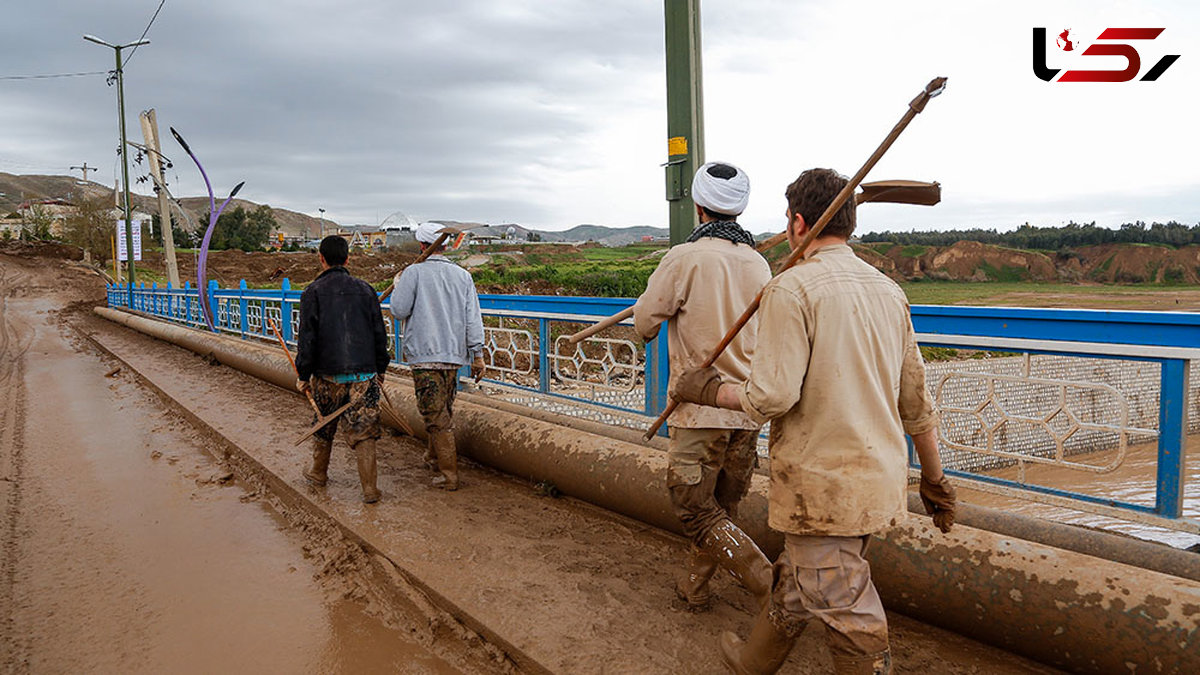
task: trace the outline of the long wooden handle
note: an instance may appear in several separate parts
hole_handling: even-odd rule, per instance
[[[829,221],[852,195],[865,176],[875,165],[913,118],[922,111],[931,98],[941,93],[945,86],[946,78],[942,77],[933,79],[918,96],[910,102],[905,114],[859,170],[840,191],[815,224],[808,231],[805,236],[784,262],[778,273],[786,271],[802,258],[809,245],[821,232]],[[762,293],[761,289],[751,303],[700,367],[711,367],[761,305]],[[678,406],[676,399],[670,399],[666,408],[649,428],[642,438],[649,441]]]
[[[417,264],[423,262],[438,249],[453,232],[448,231],[440,232],[438,238],[422,252],[412,264]],[[394,276],[393,281],[379,295],[381,300],[390,295],[394,287]]]
[[[567,338],[568,343],[573,345],[603,330],[619,323],[633,316],[635,307],[631,306],[618,313],[608,317],[572,335]]]
[[[284,352],[297,375],[299,377],[298,368],[292,355],[280,331],[273,318],[267,318],[268,325],[276,336]],[[305,390],[306,397],[319,418],[323,416],[310,391]]]

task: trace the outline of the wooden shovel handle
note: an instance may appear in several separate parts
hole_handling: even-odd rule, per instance
[[[273,318],[267,318],[268,325],[276,336],[284,352],[297,375],[299,377],[298,369],[294,359],[286,343]],[[306,389],[304,393],[310,404],[319,418],[323,415],[322,414],[311,393],[311,391]]]

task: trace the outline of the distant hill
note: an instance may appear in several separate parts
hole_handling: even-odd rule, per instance
[[[33,200],[59,198],[72,202],[101,198],[113,199],[113,188],[93,181],[85,182],[70,176],[18,175],[0,172],[0,217],[15,211],[23,200]],[[320,221],[307,215],[284,209],[271,207],[278,226],[288,236],[317,237],[320,233]],[[181,197],[180,202],[198,228],[198,221],[209,211],[209,198],[205,197]],[[140,194],[134,188],[131,192],[131,201],[135,209],[147,213],[158,214],[157,196]],[[234,199],[229,208],[240,206],[249,209],[256,209],[260,204],[242,199]]]
[[[609,246],[621,246],[641,241],[644,236],[659,237],[669,237],[669,229],[646,226],[637,226],[618,228],[589,224],[582,224],[566,230],[553,232],[537,231],[545,241],[580,242],[594,241]]]
[[[531,234],[539,235],[542,241],[559,242],[584,242],[593,241],[609,246],[620,246],[640,241],[643,236],[668,237],[669,229],[641,226],[617,228],[588,224],[579,225],[564,231],[549,231],[532,229],[513,223],[491,225],[477,222],[465,222],[435,218],[431,220],[462,228],[469,228],[475,233],[502,237],[512,229],[511,238],[526,242]],[[0,216],[16,211],[22,200],[58,198],[74,201],[112,196],[113,188],[93,181],[85,183],[71,176],[17,175],[0,172]],[[321,231],[321,221],[308,215],[276,207],[270,207],[280,228],[288,236],[318,237]],[[197,226],[209,207],[208,197],[180,197],[180,203]],[[137,189],[142,185],[135,185],[130,195],[135,209],[148,213],[158,213],[157,198],[152,194],[138,194]],[[259,204],[245,199],[235,199],[230,207],[242,206],[248,209],[258,208]],[[326,225],[338,225],[334,221],[326,219]]]

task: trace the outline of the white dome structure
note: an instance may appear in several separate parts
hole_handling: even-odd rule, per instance
[[[419,221],[411,216],[402,212],[398,211],[389,215],[381,222],[380,229],[385,231],[390,230],[400,230],[405,229],[414,230],[419,223]]]

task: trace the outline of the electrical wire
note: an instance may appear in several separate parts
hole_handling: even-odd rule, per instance
[[[110,71],[92,71],[90,72],[84,72],[40,75],[18,76],[0,76],[0,80],[31,80],[87,76],[102,75],[106,74]]]
[[[156,10],[142,34],[137,41],[139,41],[145,38],[165,3],[165,0],[161,0]],[[130,52],[129,56],[124,60],[126,65],[133,57],[136,53],[138,46],[135,46]]]

